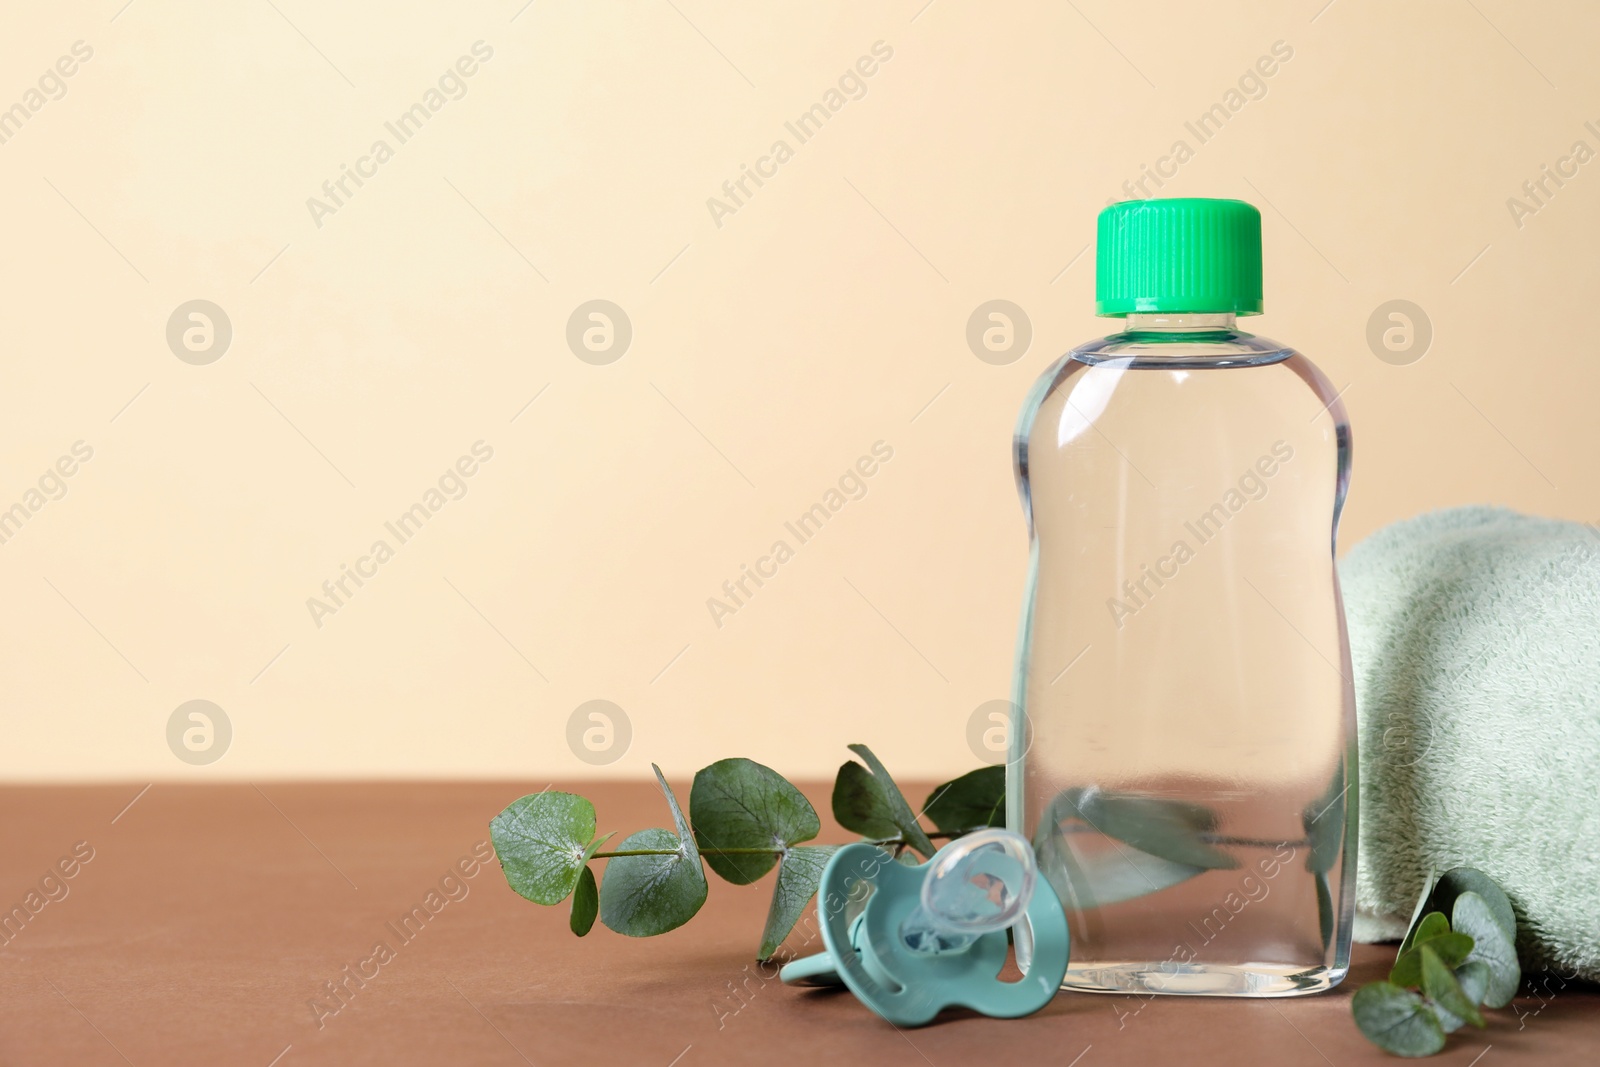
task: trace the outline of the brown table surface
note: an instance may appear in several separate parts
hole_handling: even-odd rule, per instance
[[[1348,1065],[1392,1060],[1366,1043],[1350,1021],[1349,996],[1360,983],[1383,976],[1394,947],[1358,946],[1350,979],[1335,992],[1307,998],[1262,1001],[1064,994],[1029,1020],[1003,1022],[967,1015],[899,1032],[843,994],[787,989],[752,966],[771,882],[738,888],[711,877],[710,900],[691,924],[663,937],[629,940],[599,926],[582,941],[568,932],[566,908],[542,908],[512,894],[494,862],[471,879],[408,944],[389,927],[439,885],[441,877],[486,839],[488,820],[512,799],[547,786],[539,783],[390,783],[183,785],[1,788],[0,907],[18,903],[81,841],[94,853],[68,880],[46,886],[54,894],[0,949],[0,1064],[246,1064],[252,1065],[464,1063],[478,1065],[625,1063],[662,1067],[720,1063],[1026,1064],[1188,1063]],[[1600,991],[1571,985],[1550,998],[1519,998],[1521,1015],[1494,1011],[1488,1030],[1458,1032],[1436,1062],[1490,1066],[1512,1057],[1592,1065],[1600,1055]],[[631,830],[669,823],[661,797],[651,784],[629,783],[567,785],[596,801],[602,829]],[[368,957],[382,940],[394,956],[319,1025],[309,1000],[335,1005],[325,986]],[[823,841],[850,840],[824,815]],[[805,788],[824,813],[827,787]]]

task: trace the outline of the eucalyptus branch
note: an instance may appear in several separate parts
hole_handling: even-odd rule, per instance
[[[1489,876],[1473,868],[1457,867],[1428,880],[1388,980],[1366,983],[1350,1001],[1356,1024],[1366,1038],[1389,1052],[1408,1057],[1432,1055],[1444,1048],[1448,1035],[1469,1023],[1481,1029],[1487,1025],[1482,1008],[1502,1008],[1510,1004],[1520,986],[1521,972],[1516,949],[1517,920],[1507,895]]]
[[[787,849],[772,847],[747,847],[743,848],[703,848],[699,849],[701,856],[729,856],[740,855],[781,857]],[[599,851],[590,854],[590,859],[644,856],[668,856],[677,854],[679,849],[638,849]],[[866,842],[880,847],[901,850],[910,844],[903,838],[894,837],[872,840]],[[945,831],[934,831],[927,834],[929,838],[935,840],[955,839],[970,831],[949,832]]]
[[[594,852],[590,855],[590,859],[647,856],[669,856],[679,854],[681,850],[677,848],[668,849],[632,849]],[[728,855],[777,856],[782,854],[781,850],[773,848],[722,848],[714,849],[704,848],[699,850],[702,856]]]
[[[814,896],[825,866],[838,846],[810,844],[822,830],[817,812],[803,794],[774,770],[747,759],[725,759],[695,774],[686,814],[658,769],[655,774],[672,817],[672,829],[647,829],[628,835],[609,849],[611,835],[597,836],[595,807],[583,796],[549,790],[515,800],[491,822],[491,834],[509,885],[522,896],[546,906],[571,901],[570,928],[581,937],[598,921],[620,933],[638,937],[663,933],[686,923],[707,900],[706,868],[736,885],[755,882],[776,868],[772,902],[758,954],[764,961],[776,952]],[[839,825],[899,857],[908,848],[929,859],[941,841],[999,822],[1004,792],[1004,768],[985,768],[940,786],[919,810],[937,829],[927,829],[879,759],[865,746],[850,746],[865,764],[850,761],[841,768],[832,795],[832,812]]]

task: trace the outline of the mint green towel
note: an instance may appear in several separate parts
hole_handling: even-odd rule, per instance
[[[1600,533],[1581,523],[1528,517],[1502,508],[1465,507],[1426,514],[1388,526],[1354,547],[1340,569],[1348,619],[1360,726],[1360,822],[1355,937],[1370,942],[1402,935],[1428,871],[1464,865],[1480,868],[1503,886],[1519,915],[1518,948],[1526,969],[1550,968],[1600,980]]]

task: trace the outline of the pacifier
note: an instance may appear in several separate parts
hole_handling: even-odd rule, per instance
[[[943,1008],[961,1006],[1001,1019],[1025,1016],[1045,1006],[1059,990],[1069,959],[1069,934],[1064,911],[1048,881],[1039,877],[1032,847],[1024,837],[1003,829],[985,829],[954,839],[925,864],[912,868],[897,862],[882,848],[865,842],[844,846],[827,862],[817,895],[826,951],[785,964],[779,976],[791,985],[845,985],[867,1006],[894,1025],[915,1026],[930,1022]],[[1002,981],[998,976],[1008,956],[1008,928],[1030,966],[1020,981]]]

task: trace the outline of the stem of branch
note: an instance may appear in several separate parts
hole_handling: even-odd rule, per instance
[[[594,853],[591,858],[605,858],[658,855],[676,855],[679,849],[630,849],[628,850],[602,851]],[[720,848],[716,849],[700,849],[702,855],[779,855],[781,850],[773,848]]]

